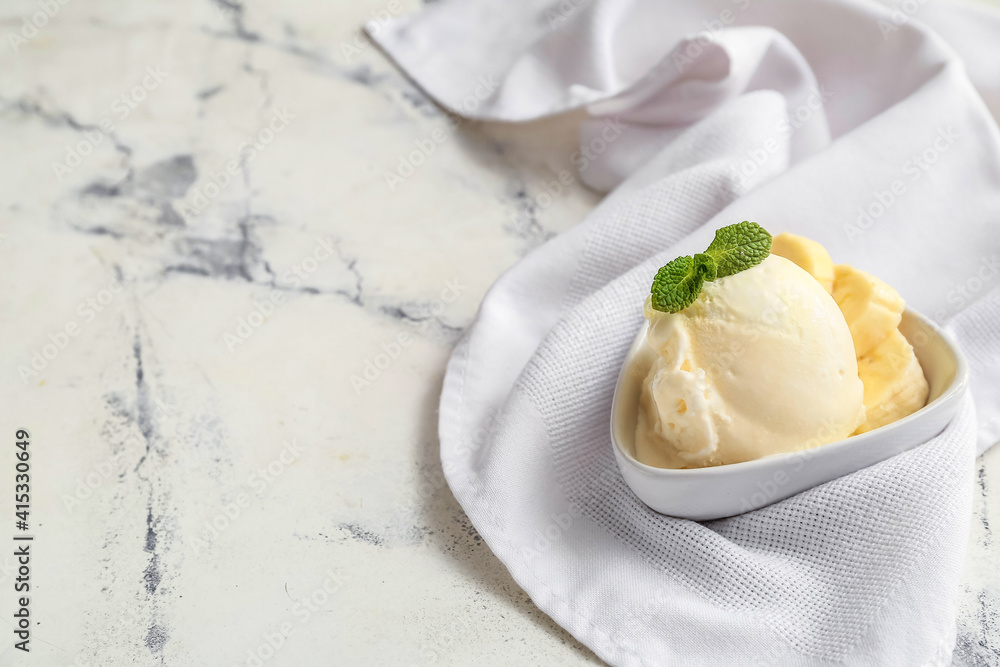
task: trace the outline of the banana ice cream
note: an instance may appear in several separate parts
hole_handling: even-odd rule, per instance
[[[636,459],[650,465],[669,468],[702,467],[749,461],[764,456],[810,448],[864,432],[904,417],[925,404],[929,387],[911,346],[898,330],[904,303],[894,289],[870,275],[847,265],[834,266],[826,250],[817,242],[784,233],[773,238],[769,240],[770,255],[733,264],[723,249],[714,251],[716,242],[704,254],[679,259],[660,270],[644,309],[648,322],[646,344],[652,349],[652,362],[641,386],[635,442]]]
[[[774,237],[771,252],[791,259],[824,285],[832,274],[829,290],[837,303],[849,327],[858,361],[858,374],[864,386],[864,402],[867,419],[856,429],[855,434],[866,432],[908,416],[925,405],[928,397],[929,387],[912,346],[898,330],[905,302],[892,287],[868,273],[845,264],[834,266],[826,250],[817,242],[786,233]]]
[[[647,341],[658,354],[644,383],[640,399],[641,408],[635,442],[638,460],[661,467],[699,467],[740,462],[846,438],[864,422],[863,390],[850,331],[833,298],[809,274],[788,259],[772,255],[759,264],[740,273],[708,283],[694,303],[678,313],[662,313],[647,306]]]

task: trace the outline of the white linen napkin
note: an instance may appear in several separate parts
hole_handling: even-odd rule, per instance
[[[616,665],[946,665],[954,644],[954,602],[969,526],[973,456],[1000,438],[1000,138],[984,100],[1000,104],[995,48],[1000,17],[972,6],[905,4],[896,9],[854,0],[628,0],[450,0],[371,32],[383,48],[441,105],[468,116],[519,122],[585,105],[591,117],[581,127],[581,177],[593,187],[613,191],[583,222],[529,254],[496,282],[449,363],[440,405],[441,457],[448,483],[482,536],[537,605],[605,660]],[[758,221],[773,233],[793,231],[823,242],[837,262],[850,262],[895,286],[912,307],[952,326],[973,365],[973,394],[944,433],[910,452],[759,510],[729,519],[699,523],[658,515],[639,502],[623,484],[612,455],[608,424],[614,383],[626,350],[642,323],[641,306],[656,269],[671,258],[706,248],[717,227],[746,219]],[[922,22],[940,25],[950,45]]]

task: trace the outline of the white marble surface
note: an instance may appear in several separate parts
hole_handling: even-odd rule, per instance
[[[357,27],[380,12],[417,10],[414,0],[320,3],[255,0],[243,8],[225,0],[69,2],[24,42],[9,39],[40,6],[34,1],[8,0],[0,10],[0,148],[5,159],[0,182],[0,335],[7,350],[0,379],[3,490],[11,488],[15,429],[28,428],[32,435],[33,633],[30,655],[14,650],[12,632],[0,627],[0,665],[256,665],[329,665],[599,664],[591,653],[536,609],[478,537],[442,480],[436,441],[436,404],[447,355],[493,280],[524,253],[580,220],[599,198],[577,184],[543,207],[535,202],[544,182],[568,166],[576,135],[566,119],[520,127],[451,122],[359,35]],[[956,666],[1000,665],[1000,578],[996,571],[1000,517],[999,448],[979,459],[967,572],[961,589]],[[414,173],[390,190],[383,174],[433,136],[444,136]],[[13,613],[13,559],[0,555],[0,612],[6,627]],[[0,541],[14,534],[10,492],[0,500]],[[229,163],[234,175],[218,190],[209,183]],[[240,147],[249,135],[259,136],[260,149]]]

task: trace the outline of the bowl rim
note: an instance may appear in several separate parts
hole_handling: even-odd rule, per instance
[[[668,478],[719,477],[772,466],[802,457],[804,452],[834,451],[882,437],[890,428],[903,426],[919,418],[927,411],[933,407],[951,400],[965,391],[969,382],[969,371],[967,359],[954,337],[944,329],[919,312],[907,307],[904,312],[913,317],[944,341],[955,359],[956,365],[955,376],[949,386],[936,398],[906,417],[864,433],[810,448],[770,455],[749,461],[698,468],[661,468],[640,462],[622,446],[615,434],[615,423],[620,397],[620,390],[626,366],[624,361],[615,386],[609,430],[616,457],[647,475]],[[625,362],[631,357],[633,350],[630,345]]]

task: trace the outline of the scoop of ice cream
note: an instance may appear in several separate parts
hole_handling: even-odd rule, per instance
[[[835,275],[834,265],[829,254],[821,244],[813,240],[786,232],[773,236],[770,253],[790,260],[808,273],[821,284],[827,292],[832,294]]]
[[[641,390],[635,445],[638,460],[659,467],[697,467],[746,461],[772,454],[804,449],[849,436],[864,421],[863,390],[850,331],[837,303],[813,277],[790,260],[772,254],[757,266],[705,284],[695,302],[677,314],[653,311],[648,300],[645,311],[649,322],[647,341],[656,355]]]
[[[850,329],[858,361],[859,376],[864,386],[865,421],[854,433],[863,433],[893,422],[914,412],[925,405],[930,390],[913,348],[898,329],[905,303],[896,290],[871,274],[846,264],[834,266],[825,248],[816,241],[788,233],[781,233],[773,238],[771,253],[787,258],[814,277],[835,299]]]

